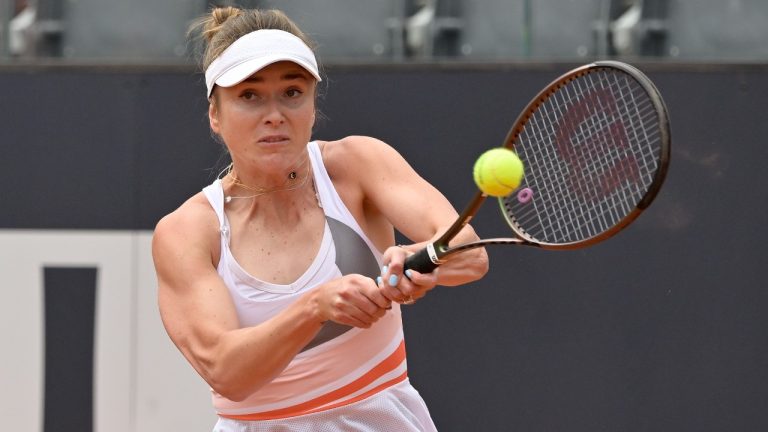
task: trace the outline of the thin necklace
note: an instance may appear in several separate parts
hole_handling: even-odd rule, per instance
[[[306,162],[307,168],[304,176],[299,182],[288,185],[285,185],[298,177],[295,171],[291,171],[285,184],[281,186],[270,188],[255,187],[246,184],[241,181],[233,171],[233,164],[231,164],[221,172],[226,172],[222,178],[227,180],[227,177],[233,186],[238,186],[256,192],[252,195],[240,196],[233,196],[229,195],[225,196],[225,203],[229,203],[234,199],[250,199],[277,191],[289,191],[301,188],[306,185],[307,181],[311,178],[311,165],[308,160],[308,157],[305,157],[304,162]],[[323,208],[315,185],[314,178],[312,178],[312,186],[318,206]]]

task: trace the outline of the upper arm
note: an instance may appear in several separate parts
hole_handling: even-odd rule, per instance
[[[152,250],[158,282],[158,303],[163,323],[169,336],[199,373],[205,377],[214,348],[220,335],[237,327],[237,316],[227,290],[219,276],[212,260],[212,251],[218,236],[216,223],[211,224],[208,218],[193,209],[183,207],[159,222],[153,235]]]
[[[359,183],[363,200],[375,208],[399,231],[412,240],[418,242],[433,238],[439,231],[450,225],[457,216],[454,208],[441,192],[420,176],[396,150],[382,141],[367,137],[349,137],[344,142],[344,158],[351,159],[346,165],[352,168],[354,177]]]
[[[158,279],[158,300],[163,323],[170,338],[196,370],[216,392],[232,400],[242,400],[279,374],[302,348],[316,335],[325,320],[318,311],[316,289],[304,294],[277,315],[256,326],[241,327],[234,304],[228,289],[216,269],[221,238],[218,221],[209,206],[197,205],[183,207],[163,219],[156,228],[153,240],[153,253]]]

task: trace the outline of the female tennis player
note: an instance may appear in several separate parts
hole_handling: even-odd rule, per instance
[[[427,431],[436,430],[425,403],[408,381],[400,305],[414,303],[437,285],[458,285],[477,280],[487,272],[488,260],[483,248],[455,256],[433,273],[403,272],[403,260],[447,228],[458,215],[441,193],[421,178],[391,146],[370,137],[352,136],[333,141],[311,140],[318,83],[322,79],[310,41],[282,12],[217,7],[198,23],[207,42],[203,65],[207,86],[209,126],[227,147],[233,163],[212,183],[158,223],[153,240],[153,253],[159,284],[159,306],[165,328],[173,342],[212,389],[214,407],[219,417],[214,431],[298,431]],[[412,245],[394,247],[395,229],[413,241]],[[478,238],[468,225],[455,241],[464,242]]]

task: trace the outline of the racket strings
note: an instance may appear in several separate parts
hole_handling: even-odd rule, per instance
[[[593,146],[580,146],[584,150],[579,153],[580,158],[580,166],[584,167],[588,178],[598,178],[608,170],[617,168],[621,172],[615,173],[617,178],[629,178],[633,173],[623,171],[624,166],[613,164],[613,168],[609,167],[610,161],[621,160],[627,160],[630,156],[626,145],[618,145],[610,134],[599,140],[589,135],[592,131],[598,130],[602,131],[610,129],[612,124],[627,125],[632,125],[637,123],[621,121],[619,124],[611,115],[607,114],[612,107],[606,106],[603,100],[598,99],[596,107],[596,114],[591,117],[592,123],[583,128],[586,132],[580,129],[581,136],[576,136],[576,142],[587,142]],[[606,202],[595,202],[595,205],[585,209],[587,214],[598,215],[599,224],[593,225],[593,229],[586,232],[591,233],[602,232],[616,223],[633,208],[627,200],[618,200],[617,196],[633,196],[632,192],[624,190],[619,194],[605,195]],[[605,156],[597,159],[597,164],[589,164],[585,162],[589,158],[594,158],[596,154]],[[583,189],[585,185],[579,182],[580,191],[581,195],[589,193]],[[638,200],[643,193],[639,186],[636,191]],[[585,92],[596,91],[597,86],[582,90]],[[628,95],[632,97],[632,92],[618,92],[622,96]],[[639,184],[631,182],[623,183],[630,186]],[[602,208],[606,209],[607,213],[598,211]],[[587,222],[595,222],[594,218]],[[625,106],[619,103],[618,107]],[[605,84],[602,80],[599,84]]]
[[[633,77],[607,69],[585,74],[566,83],[541,103],[531,115],[515,143],[515,149],[527,166],[523,187],[530,187],[534,192],[534,199],[527,203],[521,203],[513,196],[503,200],[507,213],[516,223],[518,229],[537,241],[548,243],[566,243],[584,240],[608,230],[632,213],[653,179],[658,166],[657,162],[661,139],[656,107],[644,88]]]
[[[632,210],[635,201],[631,203],[626,199],[620,200],[618,196],[633,198],[631,191],[622,190],[617,194],[605,195],[607,201],[603,202],[596,201],[594,206],[587,209],[589,214],[598,215],[599,219],[591,219],[601,221],[592,232],[598,233],[611,227]],[[582,154],[586,158],[601,154],[608,157],[595,160],[601,163],[592,166],[596,169],[591,172],[587,170],[588,176],[600,176],[608,169],[614,169],[623,167],[614,163],[612,168],[606,166],[606,161],[615,160],[626,160],[628,156],[625,151],[623,155],[610,150],[626,150],[625,144],[618,145],[610,140],[602,140],[608,146],[593,148],[584,147]],[[607,121],[612,121],[607,115],[591,117],[596,121],[585,129],[596,128],[602,130],[610,127]],[[638,173],[622,172],[614,173],[614,177],[621,178],[630,178]],[[610,108],[599,103],[595,106],[601,113],[605,113]],[[623,121],[618,125],[632,124],[631,122]],[[637,199],[642,195],[642,191],[639,187]],[[597,212],[601,208],[606,208],[608,212]],[[638,185],[637,182],[628,182],[627,185]],[[632,95],[631,92],[620,93],[620,95]],[[575,141],[579,142],[582,137],[577,137]],[[588,142],[601,142],[596,139]],[[620,103],[627,103],[627,101],[620,101]],[[591,167],[588,164],[582,166]]]

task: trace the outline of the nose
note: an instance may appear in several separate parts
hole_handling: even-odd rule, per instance
[[[274,125],[281,124],[285,121],[285,117],[282,111],[282,107],[280,106],[279,102],[272,98],[266,105],[266,111],[264,115],[264,121],[266,124],[270,124]]]

